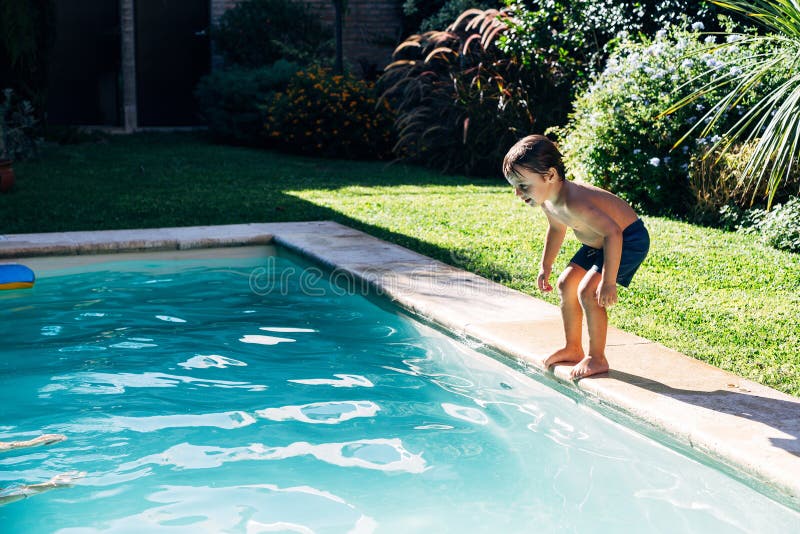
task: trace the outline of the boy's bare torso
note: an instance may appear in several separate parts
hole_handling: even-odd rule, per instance
[[[584,244],[597,249],[603,248],[604,236],[590,227],[585,218],[581,216],[584,207],[591,207],[609,217],[623,230],[638,218],[634,210],[623,200],[609,192],[588,184],[565,181],[563,195],[555,202],[547,201],[541,204],[542,208],[549,217],[573,229],[576,238]]]

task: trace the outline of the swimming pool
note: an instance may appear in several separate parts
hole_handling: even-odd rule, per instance
[[[593,532],[792,531],[800,516],[729,477],[612,422],[586,406],[380,303],[337,285],[295,257],[282,253],[267,257],[261,247],[227,258],[164,259],[172,255],[94,257],[90,265],[50,268],[43,259],[35,289],[0,293],[0,317],[4,341],[0,363],[0,441],[29,438],[44,433],[63,433],[69,439],[55,445],[1,453],[0,485],[8,491],[73,470],[87,473],[74,484],[0,507],[0,523],[11,532],[156,532],[280,531],[287,532],[523,532],[532,530]]]

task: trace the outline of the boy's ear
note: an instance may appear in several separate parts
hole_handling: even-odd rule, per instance
[[[550,167],[547,173],[547,177],[548,181],[556,181],[558,178],[558,172],[555,167]]]

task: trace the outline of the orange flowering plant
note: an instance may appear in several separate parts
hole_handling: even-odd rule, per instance
[[[265,128],[271,145],[294,152],[316,156],[355,159],[384,159],[391,156],[393,115],[387,103],[376,107],[378,93],[374,83],[358,79],[351,75],[334,75],[330,69],[317,66],[296,73],[290,81],[285,91],[277,93],[267,109]]]

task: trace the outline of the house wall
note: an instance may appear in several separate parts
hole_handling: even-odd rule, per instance
[[[390,61],[392,52],[402,37],[401,32],[402,23],[401,8],[402,0],[349,0],[344,22],[343,44],[345,60],[354,73],[369,76],[377,75]],[[137,98],[136,69],[135,13],[134,0],[119,0],[121,43],[121,93],[123,130],[134,131],[140,128],[137,118],[138,103]],[[326,24],[334,25],[335,13],[331,0],[289,0],[306,3]],[[210,19],[213,26],[223,14],[243,0],[208,0]],[[222,58],[212,50],[211,69],[222,67]]]
[[[343,40],[343,51],[345,60],[355,72],[365,75],[373,75],[390,62],[392,52],[401,39],[401,0],[349,0],[344,21]],[[304,3],[327,24],[334,26],[335,14],[332,2],[328,0],[291,0]],[[211,0],[211,16],[212,24],[216,24],[224,12],[243,0]],[[215,53],[212,65],[216,68],[222,65],[222,59]]]

